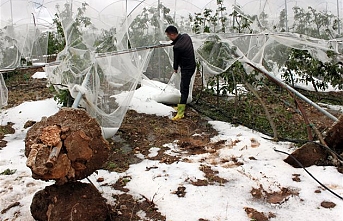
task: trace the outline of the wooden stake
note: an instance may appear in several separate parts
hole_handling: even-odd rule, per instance
[[[62,147],[62,141],[61,141],[56,145],[58,146],[53,147],[51,152],[50,153],[50,154],[46,163],[45,162],[45,166],[49,168],[53,168],[58,158],[58,156]]]

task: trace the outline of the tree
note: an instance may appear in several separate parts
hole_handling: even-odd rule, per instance
[[[172,16],[170,14],[170,9],[161,4],[157,6],[152,6],[148,8],[143,8],[142,12],[137,16],[130,25],[128,30],[129,36],[129,46],[133,48],[146,46],[159,45],[161,40],[166,39],[164,31],[167,26],[171,24],[175,24],[177,26],[174,21]],[[146,75],[150,78],[158,78],[162,81],[166,81],[170,77],[165,75],[172,72],[170,64],[168,55],[160,48],[158,48],[153,51],[150,61],[148,68],[147,66]],[[155,74],[158,73],[158,76]]]
[[[328,56],[332,58],[333,60],[329,62],[323,62],[317,59],[312,57],[308,51],[292,49],[291,53],[286,63],[285,67],[285,71],[283,75],[287,82],[293,85],[299,82],[312,85],[317,93],[319,89],[322,90],[327,90],[329,82],[332,86],[336,86],[339,88],[343,88],[343,70],[342,65],[338,62],[336,58],[336,54],[332,52],[327,52]],[[294,79],[294,74],[296,74],[300,77],[298,79]]]
[[[94,44],[95,48],[96,48],[95,52],[98,53],[103,53],[110,52],[118,50],[117,49],[114,43],[116,40],[115,36],[116,32],[116,28],[112,28],[109,30],[102,29],[100,34],[97,38]]]
[[[48,39],[48,55],[52,55],[57,54],[63,50],[65,48],[66,44],[65,37],[61,21],[60,20],[59,16],[56,12],[53,19],[53,24],[55,25],[56,29],[57,30],[51,31],[49,32]]]
[[[262,25],[262,28],[266,28],[268,25],[268,19],[267,21],[268,17],[268,13],[267,15],[264,11],[262,11],[259,16],[259,20],[261,25]]]
[[[312,7],[308,7],[308,8],[312,14],[311,23],[313,23],[315,26],[312,30],[310,34],[311,36],[323,39],[328,39],[331,37],[327,31],[329,28],[331,21],[331,20],[334,16],[331,14],[326,13],[328,12],[318,12],[314,9]]]
[[[250,16],[243,13],[240,8],[239,6],[235,6],[233,11],[230,15],[229,13],[229,17],[232,17],[232,25],[231,30],[232,32],[243,33],[252,33],[253,31],[250,27],[253,21],[253,17]]]
[[[223,0],[217,0],[217,8],[214,12],[212,9],[205,8],[202,12],[197,12],[193,14],[195,15],[189,14],[189,20],[192,27],[192,31],[197,34],[202,33],[225,33],[226,27],[227,17],[225,16],[226,8],[223,4]]]
[[[279,19],[278,28],[279,28],[281,32],[289,31],[287,29],[286,31],[287,19],[286,10],[284,9],[280,12]]]
[[[58,59],[61,61],[67,61],[68,66],[63,66],[53,69],[53,75],[59,75],[61,85],[69,86],[75,84],[81,85],[83,81],[87,71],[94,71],[93,67],[89,70],[93,58],[90,48],[94,46],[86,45],[83,40],[82,29],[91,25],[91,19],[85,16],[87,5],[87,3],[82,3],[81,7],[76,9],[78,10],[74,18],[73,16],[72,5],[66,2],[62,11],[55,15],[54,22],[57,28],[57,33],[55,36],[57,40],[60,36],[65,38],[62,40],[58,40],[52,48],[56,47],[59,51],[64,44],[65,46],[62,51],[58,55]],[[54,98],[61,104],[70,106],[73,99],[71,97],[67,87],[61,87],[57,85],[55,87],[58,93]],[[102,74],[100,67],[98,73]],[[60,9],[59,4],[55,8]],[[77,50],[80,53],[76,53]]]
[[[294,22],[292,26],[292,30],[296,33],[303,34],[313,37],[327,40],[333,37],[332,32],[334,29],[334,23],[333,19],[336,17],[332,14],[330,14],[326,11],[319,12],[312,7],[308,7],[308,11],[297,6],[293,8],[294,14]],[[280,20],[282,19],[280,13]]]

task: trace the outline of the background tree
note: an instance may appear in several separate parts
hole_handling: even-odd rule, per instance
[[[293,7],[294,15],[294,22],[291,28],[291,31],[300,34],[304,34],[313,37],[327,40],[333,37],[334,25],[335,15],[331,14],[326,11],[318,11],[312,7],[308,7],[306,11],[306,9],[296,6]],[[280,21],[284,19],[280,15]]]
[[[263,29],[265,29],[269,26],[268,22],[267,18],[268,20],[268,14],[267,14],[263,11],[262,11],[259,16],[259,18],[258,16],[261,25]]]
[[[143,8],[142,12],[137,16],[130,25],[129,30],[129,41],[130,47],[134,48],[139,47],[146,46],[159,45],[161,40],[165,40],[166,38],[164,31],[167,26],[172,24],[176,25],[173,18],[170,14],[170,9],[161,4],[157,6],[152,6],[148,8]],[[158,48],[153,51],[151,56],[149,64],[146,70],[146,76],[152,79],[157,79],[163,82],[167,82],[169,78],[172,71],[170,60],[167,53],[162,48]]]
[[[280,12],[279,19],[278,28],[280,32],[284,32],[289,30],[286,30],[287,16],[286,18],[287,14],[286,16],[286,10],[284,9]]]
[[[327,51],[327,54],[334,60],[331,62],[323,62],[312,56],[312,54],[305,50],[290,49],[291,51],[284,68],[283,77],[292,85],[298,82],[312,85],[315,91],[327,89],[329,84],[341,87],[338,82],[342,82],[342,66],[335,59],[335,53]],[[291,30],[299,34],[304,34],[315,38],[328,40],[333,37],[335,16],[325,11],[320,12],[309,6],[306,10],[297,6],[293,8],[295,20]],[[283,21],[282,15],[280,13],[280,21]],[[293,78],[295,73],[299,77]]]
[[[223,4],[223,0],[217,0],[217,9],[215,10],[211,10],[213,9],[206,8],[201,12],[196,12],[192,15],[193,14],[189,14],[189,18],[190,24],[192,28],[192,31],[197,34],[202,33],[225,33],[228,18],[225,16],[226,12],[226,8]]]

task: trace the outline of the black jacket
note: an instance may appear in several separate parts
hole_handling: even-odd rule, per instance
[[[194,73],[196,66],[195,57],[193,45],[192,41],[189,35],[187,34],[179,34],[176,39],[172,42],[172,45],[174,45],[173,49],[174,57],[174,62],[173,66],[174,70],[177,70],[179,66],[180,68],[181,66],[181,70],[186,70],[193,71]]]

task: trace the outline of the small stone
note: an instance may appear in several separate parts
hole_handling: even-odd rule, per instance
[[[301,174],[293,174],[292,180],[296,182],[301,182],[300,175]]]
[[[321,204],[322,207],[327,208],[333,208],[337,205],[335,203],[326,201],[323,201]]]
[[[24,124],[24,129],[28,128],[32,126],[37,122],[35,121],[30,120],[28,121]]]
[[[103,182],[104,180],[104,178],[103,177],[99,177],[97,180],[97,182]]]
[[[256,148],[260,146],[260,144],[255,138],[251,138],[250,140],[251,142],[251,146],[252,148]]]
[[[55,125],[51,126],[48,126],[44,128],[43,128],[42,132],[40,136],[40,139],[45,145],[53,147],[55,146],[61,141],[60,136],[61,130],[59,126]]]

